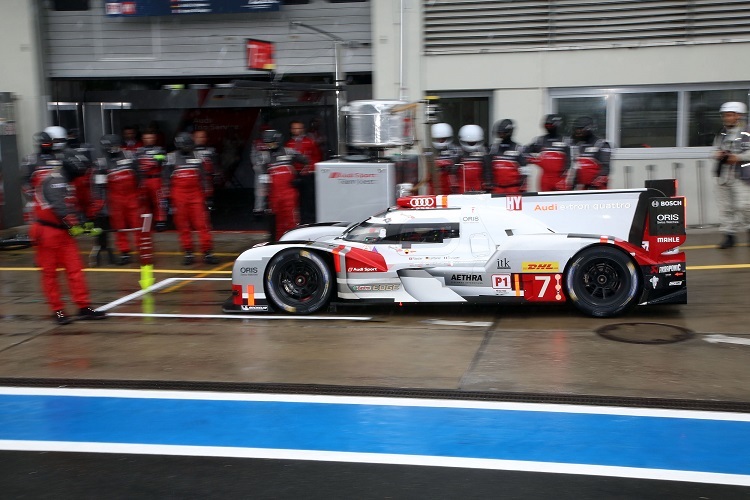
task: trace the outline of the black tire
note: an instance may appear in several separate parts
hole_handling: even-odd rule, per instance
[[[334,280],[331,270],[322,257],[308,250],[295,248],[283,250],[273,257],[269,263],[266,273],[266,294],[270,302],[278,309],[294,314],[312,314],[324,307],[330,298],[333,290]]]
[[[568,269],[565,280],[568,295],[576,307],[586,314],[596,317],[608,317],[617,315],[627,310],[634,305],[641,292],[640,278],[638,269],[630,257],[622,251],[610,247],[598,246],[585,249],[573,259]]]

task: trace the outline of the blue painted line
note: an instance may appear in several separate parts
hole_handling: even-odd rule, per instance
[[[0,395],[0,440],[112,443],[156,445],[231,447],[413,455],[546,462],[750,475],[750,422],[746,421],[539,411],[360,404],[254,401],[36,395]]]

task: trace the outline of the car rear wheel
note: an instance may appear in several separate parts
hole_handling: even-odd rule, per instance
[[[609,317],[622,313],[634,305],[640,293],[641,288],[638,270],[632,260],[623,252],[615,248],[599,246],[586,249],[573,259],[566,276],[566,288],[571,300],[578,309],[591,316],[598,317]]]
[[[277,308],[293,314],[311,314],[319,310],[326,305],[332,293],[334,280],[330,268],[319,255],[304,249],[288,249],[282,251],[272,258],[267,269],[266,280],[266,293],[270,302]]]

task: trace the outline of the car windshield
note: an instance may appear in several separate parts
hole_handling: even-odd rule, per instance
[[[459,237],[459,224],[448,222],[417,222],[406,224],[390,224],[371,222],[364,222],[349,229],[343,236],[344,241],[367,243],[442,243],[447,239]]]

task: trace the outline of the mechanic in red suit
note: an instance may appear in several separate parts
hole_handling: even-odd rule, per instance
[[[307,135],[305,127],[302,121],[295,120],[290,123],[290,129],[291,137],[286,144],[286,148],[292,149],[306,158],[307,162],[304,164],[296,160],[294,165],[299,175],[299,209],[301,222],[305,224],[316,222],[315,209],[315,180],[314,176],[315,164],[321,161],[321,154],[320,149],[313,138]]]
[[[81,234],[83,230],[80,225],[81,217],[77,210],[71,182],[85,173],[86,167],[72,155],[60,160],[60,166],[56,167],[35,189],[35,209],[36,221],[31,229],[31,237],[35,244],[37,264],[42,268],[42,287],[49,305],[53,312],[53,319],[59,324],[68,324],[72,320],[65,313],[57,275],[57,267],[64,268],[73,300],[79,308],[78,319],[105,319],[105,313],[92,309],[87,285],[83,274],[78,245],[71,234]]]
[[[492,193],[499,194],[505,194],[520,193],[526,191],[526,176],[522,169],[526,164],[522,152],[522,147],[511,139],[515,127],[511,119],[502,119],[493,126],[495,141],[491,146],[489,153],[490,166],[492,174]]]
[[[545,118],[544,127],[547,132],[545,135],[537,137],[532,143],[526,146],[527,162],[537,164],[542,170],[540,185],[540,191],[568,190],[566,178],[571,164],[570,139],[562,135],[563,117],[558,114],[548,114]]]
[[[192,231],[197,231],[201,251],[203,252],[203,261],[208,264],[217,264],[218,260],[212,251],[213,243],[210,231],[209,214],[207,204],[207,199],[211,192],[212,187],[204,171],[204,163],[200,155],[196,155],[194,149],[195,145],[190,133],[182,132],[175,137],[176,150],[168,155],[165,172],[168,180],[168,190],[174,212],[173,218],[175,226],[179,234],[180,242],[185,253],[183,261],[183,265],[190,265],[194,263]]]
[[[461,154],[461,150],[453,144],[453,128],[447,123],[439,123],[431,125],[431,130],[432,142],[435,152],[434,164],[437,178],[434,184],[437,184],[439,194],[445,195],[454,193],[458,186],[458,182],[456,178],[456,166]]]
[[[35,188],[39,186],[46,176],[50,174],[57,166],[59,168],[62,155],[56,153],[53,147],[53,140],[49,134],[45,132],[40,132],[34,135],[34,141],[37,148],[38,152],[25,157],[21,165],[20,174],[22,187],[22,191],[26,200],[26,205],[24,211],[24,219],[26,223],[31,224],[35,218]]]
[[[165,230],[167,225],[167,203],[162,184],[162,170],[163,164],[166,159],[166,152],[157,144],[158,136],[152,131],[148,131],[142,135],[143,146],[136,151],[136,157],[141,181],[140,192],[143,204],[144,213],[150,213],[154,214],[155,228],[158,232]]]
[[[102,136],[100,143],[105,157],[99,158],[97,175],[106,176],[105,195],[111,228],[115,230],[142,228],[142,207],[140,202],[139,189],[140,179],[136,160],[130,156],[126,156],[121,147],[122,142],[120,137],[114,133]],[[131,262],[131,244],[129,240],[129,232],[120,231],[115,234],[115,243],[120,255],[118,265],[124,265]],[[141,231],[134,231],[136,248],[141,249]]]
[[[135,126],[127,126],[122,129],[122,150],[134,153],[144,144],[138,139],[138,132]]]
[[[271,129],[263,132],[262,138],[267,150],[262,157],[265,163],[264,168],[270,179],[268,190],[268,207],[275,216],[275,229],[273,237],[276,241],[287,231],[295,227],[299,223],[297,186],[299,182],[299,175],[294,165],[299,164],[306,165],[308,158],[291,148],[281,146],[282,137],[280,132]]]
[[[573,142],[577,149],[577,154],[575,162],[575,175],[571,187],[575,189],[588,190],[607,189],[610,167],[611,148],[608,142],[594,134],[596,129],[594,119],[585,115],[576,119],[573,123]]]
[[[487,182],[489,169],[487,163],[487,159],[486,150],[484,146],[484,131],[480,126],[471,124],[462,126],[459,130],[459,143],[463,151],[462,155],[457,164],[456,175],[458,186],[456,192],[460,194],[468,192],[480,192],[484,190]]]

